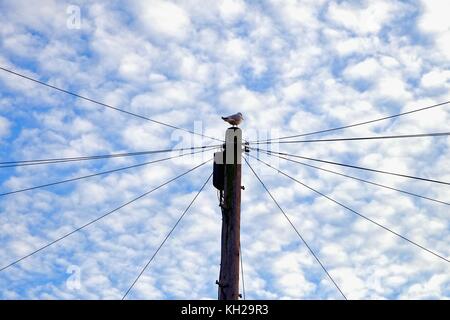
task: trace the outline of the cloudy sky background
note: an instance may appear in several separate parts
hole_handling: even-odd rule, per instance
[[[207,135],[222,138],[226,127],[219,116],[240,111],[244,114],[243,135],[251,140],[307,132],[366,120],[450,100],[450,4],[444,0],[410,1],[142,1],[24,1],[1,0],[0,5],[0,65],[115,106],[190,130],[201,127]],[[0,273],[0,299],[120,299],[211,172],[211,163],[45,250]],[[349,299],[448,299],[450,295],[450,265],[318,196],[269,168],[250,161]],[[211,140],[196,137],[94,105],[0,71],[0,161],[93,155],[215,143]],[[127,171],[0,198],[0,268],[9,263],[185,171],[213,156],[209,151],[203,156],[185,157]],[[247,299],[337,299],[342,298],[246,166],[243,171],[242,239]],[[152,299],[216,299],[220,256],[220,234],[221,216],[214,188],[209,184],[130,294],[129,298]],[[448,207],[260,155],[265,160],[341,202],[450,259],[450,241]],[[442,180],[450,182],[449,137],[394,141],[350,142],[280,145],[280,151]],[[162,155],[64,164],[0,169],[0,193],[170,156]],[[408,134],[449,131],[450,107],[445,106],[396,119],[328,134],[327,138],[390,134]],[[445,201],[450,198],[450,187],[323,166]],[[81,28],[74,28],[71,4],[81,8]]]

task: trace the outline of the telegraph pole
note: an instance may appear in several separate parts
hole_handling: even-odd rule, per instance
[[[220,170],[223,170],[223,192],[221,191],[222,230],[221,239],[221,263],[218,283],[218,300],[238,300],[240,296],[239,291],[239,273],[240,251],[240,219],[241,197],[241,165],[242,143],[242,130],[236,127],[227,129],[225,139],[225,149],[223,153],[216,154],[215,162],[223,161],[224,165]]]

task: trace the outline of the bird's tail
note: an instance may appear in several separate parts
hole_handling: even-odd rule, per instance
[[[226,117],[222,117],[221,116],[222,120],[226,121],[227,118]]]

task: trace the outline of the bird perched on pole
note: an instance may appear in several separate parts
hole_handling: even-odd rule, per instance
[[[222,119],[226,122],[227,122],[233,126],[238,126],[244,119],[242,115],[243,114],[239,112],[235,114],[227,117],[222,117]]]

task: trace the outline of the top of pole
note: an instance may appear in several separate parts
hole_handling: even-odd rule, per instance
[[[235,164],[233,163],[241,164],[242,146],[242,130],[237,127],[231,127],[226,130],[225,140],[226,164]]]

